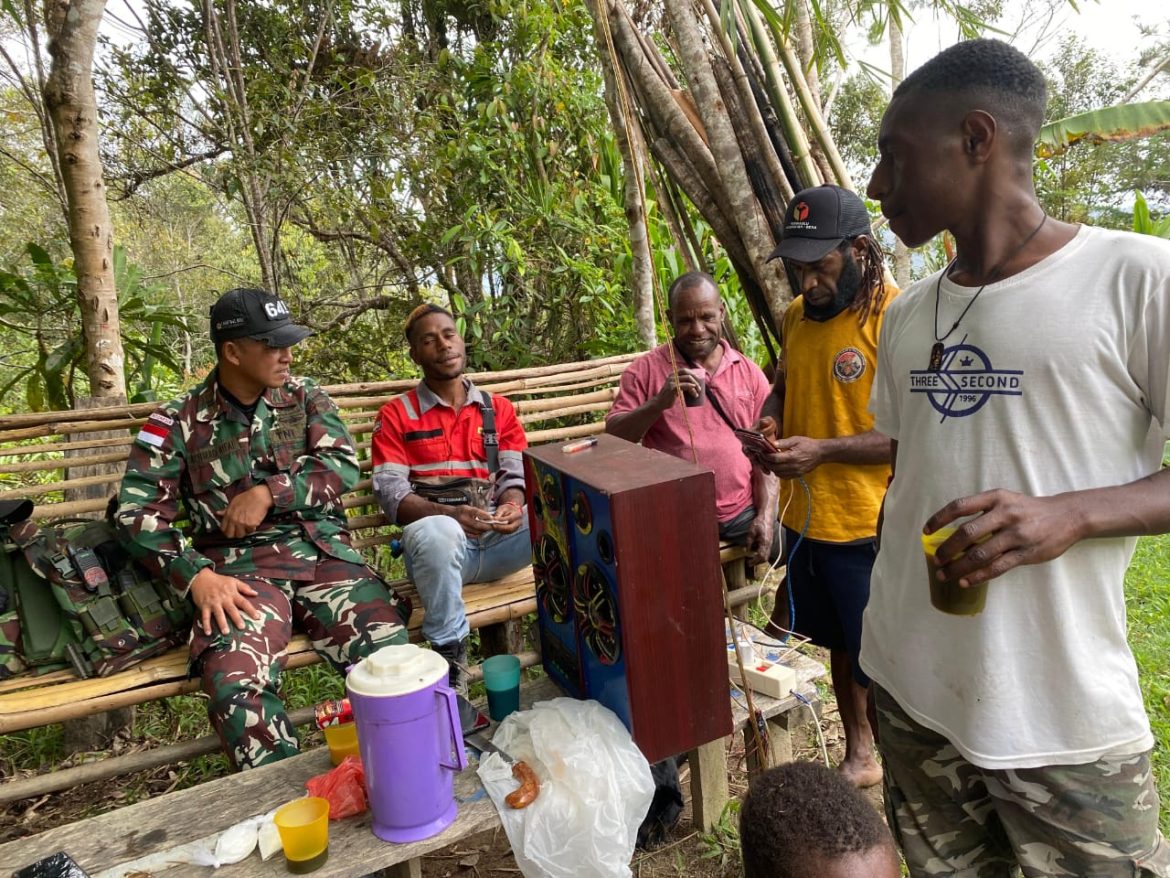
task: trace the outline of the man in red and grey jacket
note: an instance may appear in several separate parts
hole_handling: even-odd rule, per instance
[[[426,614],[421,629],[435,650],[449,660],[451,686],[466,694],[466,647],[469,630],[461,594],[463,584],[499,578],[530,564],[530,543],[524,501],[523,451],[528,444],[509,400],[480,391],[463,373],[466,361],[464,342],[449,311],[428,303],[415,308],[404,325],[411,358],[425,374],[416,388],[389,401],[379,412],[372,438],[373,482],[375,495],[387,518],[403,527],[402,545],[408,574],[416,586]]]

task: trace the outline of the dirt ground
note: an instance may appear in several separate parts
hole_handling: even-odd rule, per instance
[[[42,831],[118,807],[128,799],[132,789],[136,799],[164,794],[174,788],[180,779],[173,769],[163,768],[109,782],[90,784],[40,798],[0,807],[0,843]],[[727,819],[731,832],[719,826],[713,834],[699,833],[691,822],[688,779],[690,770],[684,766],[682,774],[685,811],[666,843],[653,851],[637,851],[631,866],[637,878],[661,878],[684,875],[711,878],[741,874],[737,852],[738,842],[734,816]],[[520,874],[502,829],[479,834],[423,859],[423,875],[427,878],[509,878]],[[829,695],[822,711],[821,725],[830,758],[835,764],[843,756],[844,740],[835,704]],[[728,746],[729,788],[733,797],[743,796],[748,780],[742,738],[737,735]],[[796,731],[793,742],[795,759],[819,760],[820,753],[811,721]],[[112,750],[124,752],[136,746],[128,741],[115,741]],[[880,808],[880,788],[874,788],[871,795]]]

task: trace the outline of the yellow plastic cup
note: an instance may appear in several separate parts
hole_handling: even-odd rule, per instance
[[[937,576],[940,566],[937,562],[935,554],[940,546],[958,529],[958,524],[943,527],[931,534],[922,534],[921,539],[925,557],[929,580],[931,604],[937,609],[948,614],[962,616],[974,616],[982,612],[986,604],[988,582],[964,588],[954,581],[938,581]]]
[[[334,766],[338,765],[349,755],[359,756],[359,751],[356,724],[351,722],[336,725],[326,726],[323,730],[326,742],[329,748],[331,761]]]
[[[319,797],[303,797],[286,804],[277,810],[273,818],[282,842],[288,870],[293,873],[301,874],[313,871],[326,862],[328,855],[328,828],[329,804],[326,799]]]

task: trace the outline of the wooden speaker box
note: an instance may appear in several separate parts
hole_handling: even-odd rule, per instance
[[[559,443],[530,449],[524,455],[543,663],[547,672],[569,695],[600,701],[619,716],[651,763],[731,734],[724,615],[712,473],[685,461],[603,434],[595,446],[569,455]]]

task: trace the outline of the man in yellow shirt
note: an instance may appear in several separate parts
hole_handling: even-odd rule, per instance
[[[839,769],[857,786],[874,786],[881,778],[866,712],[868,681],[858,665],[862,615],[868,600],[870,574],[876,554],[877,518],[890,471],[890,439],[873,431],[873,418],[866,408],[875,371],[878,336],[886,305],[898,291],[884,283],[884,267],[864,203],[854,193],[828,184],[797,193],[786,209],[783,239],[770,258],[783,257],[796,298],[785,312],[782,327],[782,354],[772,392],[764,404],[758,428],[776,444],[777,453],[753,455],[757,462],[787,482],[781,490],[788,588],[779,592],[770,627],[794,629],[830,651],[832,680],[846,736],[846,756]]]

